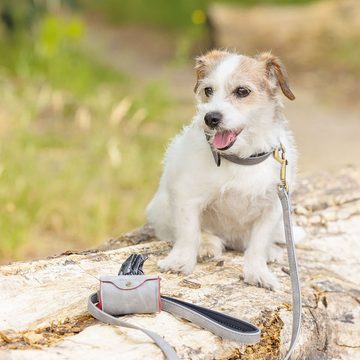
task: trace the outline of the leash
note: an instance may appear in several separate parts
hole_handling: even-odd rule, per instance
[[[260,341],[260,330],[255,326],[247,322],[213,310],[170,297],[165,296],[161,296],[161,306],[162,310],[187,320],[225,339],[231,340],[243,344],[254,344]],[[93,293],[88,300],[88,311],[93,317],[107,324],[120,326],[133,329],[140,330],[151,338],[163,352],[168,360],[180,360],[172,346],[159,335],[151,331],[124,321],[101,310],[96,305],[98,302],[98,293]]]
[[[280,183],[278,186],[278,194],[282,208],[284,228],[290,276],[292,293],[292,333],[289,348],[283,360],[288,360],[290,357],[296,345],[300,334],[302,313],[302,309],[301,292],[297,260],[293,235],[291,216],[291,201],[289,189],[286,177],[286,167],[288,163],[285,154],[285,147],[281,144],[280,148],[276,148],[273,154],[275,160],[279,162],[281,166],[280,173]]]
[[[299,337],[301,324],[301,294],[297,262],[292,230],[290,196],[288,186],[286,179],[286,170],[287,162],[283,145],[268,153],[259,154],[253,157],[254,160],[244,159],[221,155],[225,159],[241,165],[254,165],[263,161],[273,154],[275,160],[279,162],[281,166],[280,173],[280,182],[278,186],[278,195],[282,206],[284,227],[292,291],[292,334],[289,348],[283,360],[288,360],[292,353]],[[174,298],[165,296],[161,296],[161,306],[163,310],[187,320],[205,329],[222,338],[234,341],[241,344],[254,344],[260,341],[260,330],[255,326],[247,322],[213,310],[196,305]],[[97,319],[105,323],[138,330],[142,331],[152,339],[163,352],[168,360],[179,360],[179,358],[171,345],[159,335],[151,331],[121,320],[117,317],[110,315],[99,309],[96,305],[99,301],[97,293],[93,293],[88,300],[88,310],[91,315]],[[219,153],[214,159],[217,165],[220,166],[220,157]]]
[[[286,157],[285,147],[281,144],[270,151],[253,155],[248,158],[242,158],[235,155],[227,154],[221,154],[215,151],[209,142],[211,136],[205,133],[205,137],[208,142],[216,164],[219,168],[221,164],[221,158],[240,165],[255,165],[260,163],[267,159],[272,153],[275,160],[280,163],[280,182],[277,190],[282,209],[287,252],[292,292],[292,333],[289,348],[283,360],[288,360],[294,350],[300,334],[302,313],[301,291],[296,254],[293,237],[291,215],[291,201],[289,187],[286,178],[286,167],[288,164]]]

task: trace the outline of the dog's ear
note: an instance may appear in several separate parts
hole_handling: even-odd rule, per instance
[[[257,58],[258,60],[264,62],[266,75],[273,87],[277,87],[279,85],[284,95],[291,100],[295,100],[295,97],[291,90],[290,90],[288,77],[287,72],[285,67],[279,59],[275,56],[268,52],[258,55]]]
[[[200,56],[195,59],[195,67],[196,83],[194,88],[194,92],[195,94],[200,84],[200,82],[206,75],[206,62],[205,55],[201,56]]]
[[[211,69],[214,65],[228,54],[228,52],[227,51],[219,50],[212,50],[210,51],[204,55],[200,56],[195,59],[195,65],[196,83],[194,89],[195,94],[197,90],[201,80],[209,73]]]

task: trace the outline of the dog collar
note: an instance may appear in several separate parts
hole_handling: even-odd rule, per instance
[[[267,159],[274,151],[274,149],[272,149],[268,152],[258,153],[260,154],[254,154],[247,158],[242,158],[236,155],[232,154],[221,154],[213,149],[213,148],[209,142],[210,136],[207,134],[205,134],[206,139],[208,142],[213,156],[216,164],[219,167],[221,164],[221,158],[223,158],[231,162],[241,165],[247,165],[247,166],[259,164],[260,163]]]

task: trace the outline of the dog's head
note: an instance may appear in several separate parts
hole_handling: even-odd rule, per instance
[[[291,100],[296,99],[289,87],[287,73],[285,68],[278,58],[269,53],[263,53],[254,58],[218,50],[214,50],[196,59],[196,84],[194,89],[198,103],[198,112],[196,120],[206,133],[211,136],[210,142],[214,148],[220,151],[225,151],[231,148],[230,152],[235,152],[242,147],[247,146],[257,134],[262,134],[276,124],[276,116],[282,105],[278,90],[280,89],[285,96]]]

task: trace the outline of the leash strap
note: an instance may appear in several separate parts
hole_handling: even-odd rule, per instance
[[[255,326],[243,320],[235,318],[225,314],[167,296],[161,296],[161,300],[162,310],[187,320],[223,338],[244,344],[253,344],[259,342],[260,338],[260,330]],[[93,317],[107,324],[121,326],[142,331],[150,337],[158,346],[163,352],[168,360],[179,360],[177,355],[172,346],[156,333],[121,320],[117,317],[110,315],[99,309],[96,305],[98,301],[97,293],[93,293],[88,300],[88,311]]]
[[[292,292],[292,334],[289,349],[284,358],[284,360],[288,360],[290,357],[294,349],[299,337],[301,326],[302,311],[301,292],[298,269],[294,242],[293,237],[291,217],[291,204],[290,195],[286,190],[285,186],[280,185],[278,189],[278,194],[281,204],[283,212],[283,219],[286,242],[288,260]]]
[[[163,352],[168,360],[179,360],[178,356],[171,345],[167,342],[159,335],[151,331],[121,320],[118,318],[108,314],[98,308],[96,305],[98,302],[98,297],[97,293],[93,293],[88,300],[88,310],[91,315],[98,320],[106,324],[120,326],[133,329],[140,330],[151,338],[158,346]]]
[[[162,309],[172,314],[187,320],[203,328],[208,330],[214,334],[223,338],[234,341],[241,344],[254,344],[260,341],[260,329],[246,321],[200,306],[196,305],[174,298],[165,296],[161,296]]]

